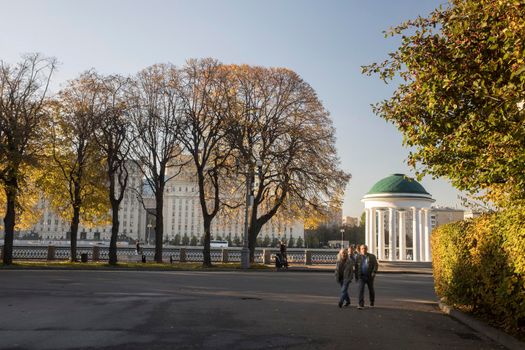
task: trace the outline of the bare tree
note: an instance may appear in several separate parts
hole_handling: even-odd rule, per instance
[[[156,220],[155,235],[155,261],[162,263],[162,251],[164,223],[163,207],[165,186],[169,181],[180,173],[182,148],[179,142],[180,118],[180,108],[179,87],[180,81],[176,67],[169,64],[158,64],[147,68],[138,73],[132,80],[128,95],[129,113],[132,123],[134,141],[132,147],[132,154],[155,198],[155,216]],[[143,192],[137,192],[140,198]]]
[[[315,91],[294,72],[286,69],[243,66],[237,66],[231,70],[237,96],[235,108],[229,108],[231,124],[229,128],[228,138],[242,164],[246,166],[254,197],[249,220],[249,237],[250,259],[253,262],[257,236],[264,225],[281,210],[286,209],[289,214],[299,216],[306,206],[320,211],[324,209],[324,204],[339,199],[350,176],[339,169],[339,162],[336,152],[334,130],[328,113],[318,99]]]
[[[104,113],[100,100],[103,94],[103,87],[97,74],[91,70],[68,83],[65,89],[60,91],[56,105],[53,123],[52,156],[54,167],[44,174],[42,182],[45,183],[45,190],[51,199],[52,207],[63,217],[70,217],[71,261],[77,261],[77,238],[81,215],[85,218],[95,219],[107,215],[107,198],[105,193],[107,189],[100,150],[96,143],[94,135],[99,121]]]
[[[16,220],[16,210],[19,200],[20,186],[25,180],[24,166],[36,164],[39,148],[39,135],[42,124],[47,116],[44,106],[50,79],[56,67],[56,59],[46,58],[38,54],[25,55],[19,63],[12,65],[0,60],[0,178],[6,194],[6,210],[4,220],[4,239],[3,262],[6,266],[12,263],[12,255],[14,231]]]
[[[127,105],[125,97],[125,91],[128,80],[118,76],[104,77],[106,78],[99,77],[97,84],[101,84],[101,95],[99,99],[101,113],[96,132],[96,141],[102,152],[105,162],[105,167],[109,189],[108,193],[111,210],[112,223],[110,244],[109,249],[109,264],[117,264],[117,241],[119,229],[119,211],[120,205],[128,189],[129,167],[133,166],[129,158],[132,140],[130,135],[131,129],[131,123],[127,117]]]
[[[199,194],[199,200],[202,212],[204,231],[203,266],[211,266],[210,246],[211,224],[221,207],[221,179],[228,176],[228,172],[232,165],[231,150],[225,141],[225,137],[228,124],[225,111],[229,106],[229,100],[231,95],[228,82],[228,68],[213,59],[205,59],[201,60],[189,60],[182,71],[183,82],[181,95],[183,103],[183,127],[181,134],[181,139],[186,151],[191,155],[197,179]]]

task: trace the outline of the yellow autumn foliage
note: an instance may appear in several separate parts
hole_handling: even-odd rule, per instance
[[[475,219],[448,224],[437,228],[432,233],[432,243],[433,267],[436,293],[448,303],[483,315],[494,324],[501,325],[513,333],[525,336],[525,207],[517,206],[492,214],[487,214]]]
[[[42,212],[39,207],[39,200],[41,197],[41,193],[36,184],[35,179],[39,176],[40,170],[27,166],[23,166],[22,173],[26,174],[25,180],[21,183],[16,210],[17,211],[16,216],[15,230],[27,230],[34,226],[40,218]],[[6,196],[5,189],[0,184],[0,229],[3,230],[3,219],[5,215],[6,205]]]

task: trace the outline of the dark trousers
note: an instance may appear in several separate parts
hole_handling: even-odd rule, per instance
[[[364,294],[365,284],[368,288],[369,292],[370,305],[374,305],[375,298],[375,294],[373,282],[373,279],[366,279],[361,278],[360,280],[359,278],[359,305],[363,307],[364,305]]]
[[[350,298],[348,292],[349,285],[351,282],[351,280],[349,280],[341,282],[341,291],[340,302],[341,304],[344,302],[350,303]]]

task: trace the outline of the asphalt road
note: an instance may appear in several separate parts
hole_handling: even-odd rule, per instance
[[[352,308],[342,309],[337,308],[338,288],[331,273],[279,272],[181,272],[87,271],[41,271],[1,270],[0,275],[0,349],[270,349],[477,349],[499,349],[498,345],[438,311],[430,275],[383,274],[376,277],[376,308],[356,309],[357,284],[351,284]]]

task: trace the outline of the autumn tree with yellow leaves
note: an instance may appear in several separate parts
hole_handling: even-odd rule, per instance
[[[340,169],[335,144],[335,131],[328,113],[318,98],[313,88],[296,73],[286,68],[269,68],[244,66],[230,66],[230,77],[232,89],[235,93],[235,98],[228,110],[228,140],[239,161],[249,170],[247,174],[253,196],[249,221],[249,237],[250,259],[253,263],[257,237],[263,226],[281,210],[285,210],[293,216],[302,217],[307,210],[318,215],[324,211],[327,205],[339,201],[351,176]]]
[[[4,221],[4,236],[3,263],[7,265],[12,264],[12,258],[14,231],[17,220],[17,213],[23,206],[20,197],[24,190],[31,168],[38,166],[39,152],[42,148],[41,131],[48,116],[45,106],[49,83],[56,66],[56,60],[44,57],[38,54],[32,54],[23,57],[18,63],[13,65],[0,60],[0,182],[4,190],[6,203]]]
[[[212,221],[219,212],[243,207],[243,200],[253,195],[253,203],[249,203],[249,244],[252,260],[258,234],[263,226],[273,217],[280,214],[297,217],[320,215],[328,203],[338,202],[351,175],[340,170],[335,145],[335,134],[329,115],[311,86],[293,71],[282,68],[225,65],[213,59],[189,60],[181,69],[169,64],[159,64],[148,67],[129,79],[115,76],[104,77],[93,71],[86,72],[68,83],[55,99],[45,104],[41,72],[31,78],[40,84],[27,87],[27,97],[22,101],[13,101],[22,105],[32,98],[40,97],[32,111],[41,118],[33,125],[40,128],[40,139],[34,137],[27,144],[40,144],[38,157],[28,157],[1,173],[8,204],[6,227],[6,247],[12,237],[14,211],[12,189],[18,194],[26,175],[15,176],[16,186],[9,185],[8,178],[38,158],[42,168],[38,181],[44,197],[56,213],[71,222],[71,260],[77,260],[76,247],[79,224],[96,225],[109,221],[108,214],[110,203],[112,210],[112,233],[110,245],[110,263],[117,263],[116,242],[119,226],[118,211],[127,186],[128,171],[126,164],[132,161],[142,172],[143,177],[155,197],[156,237],[155,260],[162,263],[164,195],[167,183],[179,174],[185,166],[196,177],[204,227],[204,265],[211,265],[210,242]],[[35,56],[19,69],[26,75],[29,68],[45,62]],[[4,98],[21,88],[5,84]],[[3,79],[7,82],[20,72],[5,70]],[[1,111],[6,118],[13,114],[8,101]],[[1,153],[7,164],[18,157]],[[53,71],[54,61],[37,72]],[[6,131],[0,128],[0,141],[6,140]],[[13,125],[13,130],[21,129],[21,125]],[[140,188],[136,195],[143,195]],[[248,194],[244,191],[248,182]]]
[[[180,136],[185,152],[190,155],[192,160],[191,165],[195,171],[199,194],[199,201],[202,213],[204,230],[203,251],[203,266],[211,266],[210,242],[212,221],[220,211],[229,189],[229,176],[236,176],[233,171],[234,163],[232,157],[232,150],[226,142],[227,131],[230,126],[228,119],[228,110],[231,106],[232,93],[228,78],[228,67],[211,58],[201,60],[190,60],[182,69],[181,74],[182,124]]]
[[[60,217],[70,221],[71,261],[77,261],[77,244],[78,230],[81,219],[87,225],[97,225],[108,222],[109,203],[107,197],[107,180],[105,176],[105,167],[100,148],[95,141],[95,133],[100,119],[105,111],[102,107],[101,100],[103,92],[98,75],[94,71],[89,71],[68,82],[67,87],[60,91],[52,107],[53,111],[47,150],[46,164],[47,168],[39,182],[52,208]]]
[[[98,100],[100,111],[95,132],[95,139],[103,160],[108,187],[107,192],[108,198],[111,208],[111,233],[109,249],[109,264],[117,264],[117,240],[120,226],[119,217],[120,205],[128,189],[129,171],[134,165],[130,158],[133,139],[131,131],[132,124],[127,114],[129,108],[126,97],[126,90],[129,86],[129,80],[115,75],[106,77],[96,77],[96,84],[100,85],[101,94]]]
[[[127,114],[131,123],[131,136],[134,140],[131,149],[131,157],[141,171],[147,185],[155,197],[155,211],[151,214],[155,215],[155,261],[161,263],[164,237],[164,218],[163,209],[166,184],[180,173],[182,164],[179,162],[182,149],[180,142],[181,97],[179,91],[180,80],[178,71],[172,64],[156,64],[142,70],[131,79],[126,100],[128,107]],[[142,199],[142,192],[140,191],[136,194]]]

